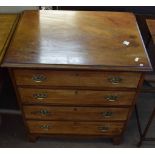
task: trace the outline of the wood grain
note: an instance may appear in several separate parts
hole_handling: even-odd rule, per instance
[[[21,19],[17,30],[6,55],[2,66],[9,67],[9,69],[23,115],[25,125],[30,138],[34,141],[38,136],[49,135],[74,135],[107,137],[112,138],[115,143],[119,142],[124,132],[130,117],[137,97],[142,86],[144,71],[151,71],[152,67],[145,49],[134,15],[131,13],[107,12],[59,11],[25,11]]]
[[[118,135],[121,133],[123,125],[123,123],[114,123],[107,122],[109,123],[103,122],[76,122],[70,121],[66,122],[58,121],[27,121],[27,123],[29,127],[30,133],[36,133],[53,134],[60,134],[58,135],[65,134],[76,134],[83,135],[81,134],[88,135]],[[104,130],[104,128],[108,131],[101,131],[103,127]]]
[[[154,57],[155,49],[155,20],[153,19],[147,19],[146,22],[150,32],[150,34],[152,38],[153,42],[149,43],[153,46],[151,47],[152,49],[152,55],[151,56],[154,63],[155,59]],[[155,80],[155,76],[154,72],[152,73],[150,73],[146,74],[145,79],[145,80],[149,82],[153,82],[154,84]]]
[[[136,88],[138,84],[141,75],[140,73],[122,72],[113,72],[93,71],[67,71],[61,70],[57,71],[51,70],[37,70],[23,69],[15,69],[14,72],[15,77],[17,85],[27,85],[46,86],[74,86],[93,87],[108,87],[117,88],[121,87],[130,88]],[[121,80],[118,84],[114,84],[109,80],[114,77],[118,77],[122,79]],[[42,81],[38,82],[37,78],[36,80],[36,82],[34,78],[42,76],[44,78]]]
[[[63,106],[59,107],[47,106],[24,106],[23,108],[26,119],[30,119],[47,120],[52,120],[71,121],[71,120],[78,121],[106,121],[104,120],[113,121],[124,121],[127,119],[128,111],[129,113],[129,108],[109,108],[101,107],[103,108],[95,107],[67,107]]]
[[[80,106],[91,105],[106,106],[104,105],[111,106],[128,105],[132,105],[132,101],[134,97],[135,93],[136,92],[131,92],[111,91],[106,91],[78,90],[59,90],[45,89],[41,89],[23,88],[19,88],[19,91],[22,103],[27,104],[39,104],[62,105],[78,105]],[[111,96],[116,96],[117,99],[114,101],[109,101],[108,97],[110,97]],[[41,94],[45,95],[45,99],[44,97],[40,99],[39,97],[37,98],[36,96]]]
[[[8,44],[15,28],[19,17],[17,14],[0,14],[0,63],[2,63],[2,60],[8,46]]]
[[[1,66],[2,62],[4,56],[9,44],[11,38],[13,34],[17,24],[19,16],[16,14],[0,14],[0,64]],[[4,75],[2,74],[4,74],[0,68],[0,94],[3,86],[4,80]]]
[[[21,19],[14,38],[9,48],[4,61],[3,66],[8,67],[19,67],[23,66],[27,67],[62,68],[90,68],[106,70],[124,70],[124,68],[130,71],[148,71],[152,70],[150,62],[138,29],[135,17],[132,13],[111,12],[71,11],[25,11]],[[127,46],[122,42],[129,43]]]

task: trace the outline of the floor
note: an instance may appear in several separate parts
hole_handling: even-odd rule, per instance
[[[53,148],[113,148],[117,147],[122,148],[135,148],[138,141],[139,141],[139,137],[135,116],[135,111],[133,111],[133,113],[129,122],[127,129],[124,134],[124,139],[121,145],[114,145],[112,144],[110,139],[105,139],[101,138],[95,139],[85,139],[57,138],[39,138],[37,142],[33,143],[28,142],[27,139],[26,134],[21,116],[19,115],[9,115],[3,114],[1,115],[2,119],[2,123],[0,126],[0,148]],[[137,102],[138,107],[140,112],[140,116],[143,128],[145,126],[146,122],[151,111],[155,104],[155,95],[153,94],[141,94]],[[4,101],[0,104],[6,104],[2,106],[4,106],[10,103],[11,106],[14,107],[18,108],[17,103],[12,99],[14,95],[15,94],[10,94],[10,99],[9,97],[10,102]],[[143,142],[143,143],[142,147],[149,148],[154,148],[155,146],[155,142]],[[155,133],[154,131],[155,127],[155,123],[153,122],[148,134],[148,136],[150,136],[155,137]],[[2,98],[6,95],[2,94]]]

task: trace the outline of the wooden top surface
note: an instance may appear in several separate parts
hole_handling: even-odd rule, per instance
[[[134,15],[130,13],[108,12],[75,11],[25,11],[18,26],[15,36],[7,52],[3,65],[5,67],[23,67],[58,68],[73,68],[88,69],[113,70],[145,71],[151,70],[151,65],[148,58],[147,54],[144,48]]]
[[[150,33],[151,33],[154,44],[155,44],[155,20],[151,19],[146,20],[147,22],[148,28],[149,26]]]
[[[0,14],[0,64],[2,60],[6,50],[8,44],[12,34],[15,27],[15,23],[16,25],[18,15],[14,14]]]

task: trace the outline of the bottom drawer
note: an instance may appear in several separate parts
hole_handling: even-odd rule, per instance
[[[84,135],[105,135],[109,136],[112,135],[117,135],[121,134],[122,129],[124,125],[124,123],[117,122],[113,123],[107,122],[109,123],[101,122],[76,122],[68,121],[64,122],[60,121],[34,121],[30,120],[32,121],[27,121],[28,126],[30,131],[30,133],[34,133],[51,134],[67,134]]]

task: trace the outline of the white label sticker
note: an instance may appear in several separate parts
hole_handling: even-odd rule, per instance
[[[130,42],[126,40],[124,42],[123,40],[123,45],[129,46]]]

